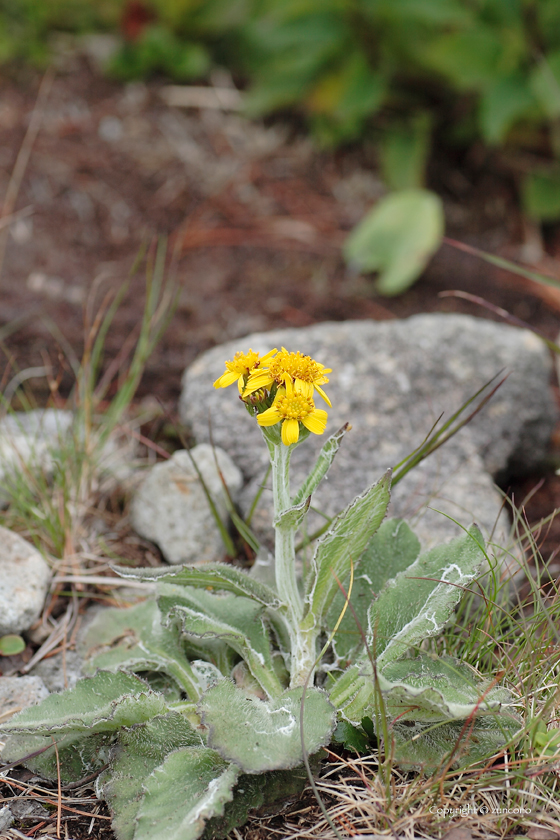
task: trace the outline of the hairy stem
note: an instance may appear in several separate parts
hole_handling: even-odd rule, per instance
[[[298,589],[296,572],[295,551],[295,537],[294,528],[289,522],[281,523],[275,522],[275,571],[277,590],[281,599],[288,607],[290,618],[290,623],[295,627],[299,622],[303,614],[303,603]],[[274,445],[272,456],[272,474],[274,509],[276,519],[291,506],[289,471],[291,449],[280,442]]]

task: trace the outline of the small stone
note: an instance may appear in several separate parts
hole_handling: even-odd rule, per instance
[[[27,630],[37,619],[42,610],[51,577],[51,571],[40,553],[28,542],[17,534],[4,527],[0,527],[0,635],[17,634]]]
[[[6,805],[0,809],[0,832],[5,831],[10,828],[14,821],[14,818],[10,810]]]
[[[169,563],[204,563],[222,559],[224,549],[219,530],[191,458],[195,461],[223,522],[227,522],[227,509],[224,498],[224,488],[216,465],[216,461],[234,502],[242,485],[241,473],[223,450],[205,443],[190,449],[190,454],[185,450],[177,451],[168,461],[153,466],[133,498],[131,509],[131,518],[133,526],[140,535],[156,543]]]
[[[49,692],[42,679],[37,676],[23,676],[21,677],[0,677],[0,721],[5,722],[9,717],[25,708],[38,704],[48,696]]]

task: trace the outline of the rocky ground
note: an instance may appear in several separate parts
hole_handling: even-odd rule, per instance
[[[140,247],[163,235],[168,238],[168,263],[179,285],[178,306],[167,333],[150,360],[138,393],[138,401],[159,398],[176,421],[182,374],[200,353],[219,344],[262,330],[305,327],[322,321],[386,321],[424,312],[461,312],[496,320],[497,315],[460,298],[438,296],[454,288],[487,298],[553,339],[558,331],[559,297],[444,245],[424,276],[409,292],[394,300],[376,296],[371,278],[356,277],[344,266],[339,249],[347,233],[384,190],[376,172],[374,151],[367,147],[331,153],[315,151],[295,122],[248,123],[237,112],[209,106],[185,109],[169,105],[169,92],[163,81],[122,86],[103,78],[88,55],[68,53],[60,56],[54,78],[47,77],[37,100],[41,77],[29,71],[14,71],[0,79],[0,194],[6,198],[5,212],[18,214],[10,228],[0,228],[0,346],[4,361],[0,370],[1,386],[11,394],[21,381],[31,402],[44,407],[54,387],[62,406],[72,387],[71,358],[84,347],[84,312],[126,280]],[[449,236],[515,259],[531,259],[532,266],[560,276],[560,237],[554,228],[545,231],[544,240],[518,216],[513,178],[477,149],[465,157],[442,152],[430,170],[430,184],[444,196]],[[554,474],[554,451],[548,464],[531,465],[527,475],[501,473],[502,484],[519,501],[532,494],[525,507],[532,525],[560,505],[560,481]],[[128,336],[136,330],[143,310],[144,271],[134,273],[106,344],[106,367],[118,354]],[[148,545],[118,533],[119,550],[143,562],[159,562]],[[557,552],[560,528],[553,520],[538,536],[545,558]],[[79,610],[58,604],[55,623],[74,629]],[[12,658],[5,674],[27,666],[34,651],[30,648],[24,659]],[[87,836],[89,820],[81,821],[72,836]],[[110,836],[102,827],[102,812],[93,836]],[[36,812],[33,827],[41,815],[48,831],[53,818]],[[103,514],[115,518],[119,511],[118,503]],[[30,778],[23,773],[18,783],[26,786]],[[38,635],[34,650],[46,641]]]

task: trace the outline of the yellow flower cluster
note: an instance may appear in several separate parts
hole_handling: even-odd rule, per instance
[[[262,357],[251,349],[246,354],[241,352],[236,353],[233,360],[225,362],[226,370],[214,383],[215,388],[227,387],[237,381],[239,392],[244,401],[253,404],[258,393],[261,407],[266,406],[257,415],[257,422],[262,426],[272,426],[282,422],[282,442],[286,445],[297,443],[300,433],[300,423],[314,434],[322,434],[326,427],[327,411],[315,408],[313,392],[317,392],[330,407],[330,401],[321,386],[329,381],[326,374],[332,371],[301,352],[291,353],[282,347],[281,351],[273,350]],[[266,407],[268,396],[273,402]]]

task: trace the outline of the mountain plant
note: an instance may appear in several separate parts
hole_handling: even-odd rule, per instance
[[[281,349],[259,356],[257,352],[237,353],[215,385],[219,389],[237,383],[242,402],[260,427],[270,457],[274,512],[275,550],[268,562],[257,562],[249,572],[226,563],[118,571],[123,576],[155,581],[155,597],[128,609],[105,608],[90,627],[85,642],[89,675],[74,687],[16,715],[0,728],[8,736],[2,759],[25,764],[41,776],[73,783],[97,773],[97,794],[108,802],[118,840],[221,838],[246,820],[250,809],[299,790],[320,762],[322,748],[335,740],[352,749],[375,749],[406,769],[427,772],[436,767],[459,767],[490,757],[514,739],[522,723],[511,710],[512,697],[507,690],[450,655],[434,656],[425,647],[452,619],[457,604],[486,561],[484,542],[476,524],[454,541],[422,553],[419,541],[405,521],[385,518],[390,497],[391,470],[357,496],[315,543],[312,561],[303,575],[298,574],[295,539],[316,489],[337,454],[348,424],[327,439],[304,483],[294,491],[290,484],[290,458],[295,448],[326,429],[327,411],[314,405],[317,395],[330,407],[325,389],[330,371],[311,357]]]

